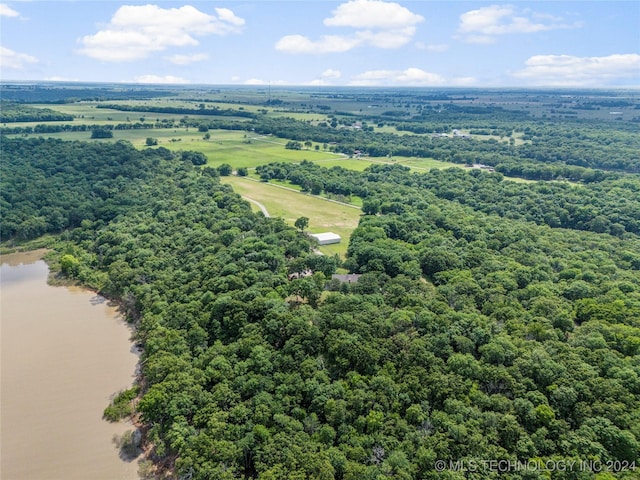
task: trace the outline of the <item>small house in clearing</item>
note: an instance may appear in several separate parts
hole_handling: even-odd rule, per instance
[[[325,245],[340,243],[341,237],[335,233],[329,232],[324,232],[326,233],[310,234],[309,235],[317,240],[320,246]]]

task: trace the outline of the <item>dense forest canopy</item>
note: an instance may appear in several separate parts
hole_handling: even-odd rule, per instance
[[[0,100],[0,123],[25,122],[69,121],[73,121],[73,116],[68,114],[64,114],[48,108],[34,108],[26,105]]]
[[[275,179],[288,181],[316,194],[321,193],[358,196],[367,199],[374,197],[372,201],[365,202],[364,211],[388,213],[391,208],[389,203],[380,200],[389,194],[389,185],[394,185],[395,191],[407,196],[415,196],[415,188],[402,189],[402,186],[414,187],[431,192],[440,198],[468,205],[479,211],[556,227],[585,230],[622,236],[626,233],[640,234],[640,177],[633,175],[614,180],[606,180],[579,185],[562,182],[543,182],[524,184],[506,181],[500,173],[491,173],[477,169],[470,172],[455,168],[441,170],[435,169],[427,173],[409,173],[409,168],[404,166],[379,164],[368,167],[365,174],[338,167],[327,169],[306,160],[299,164],[287,163],[273,163],[255,168],[263,180]]]
[[[640,242],[638,236],[637,177],[580,187],[546,184],[527,185],[505,182],[499,174],[452,170],[416,175],[399,166],[375,166],[362,173],[318,167],[310,163],[263,167],[273,177],[302,182],[310,178],[324,189],[347,190],[364,198],[363,217],[352,237],[344,267],[361,275],[355,285],[330,281],[337,259],[315,255],[311,239],[278,220],[258,215],[209,168],[196,168],[188,155],[176,155],[161,147],[137,150],[126,142],[91,143],[36,139],[2,140],[2,237],[27,238],[47,232],[63,232],[49,243],[57,252],[53,261],[65,275],[121,300],[127,316],[137,323],[137,339],[144,347],[138,407],[152,459],[169,472],[195,479],[250,478],[278,479],[503,478],[495,469],[471,472],[439,471],[435,461],[591,461],[611,468],[609,478],[635,478],[632,468],[640,455]],[[508,472],[508,478],[592,478],[591,471],[523,471]],[[592,209],[581,217],[576,202]]]

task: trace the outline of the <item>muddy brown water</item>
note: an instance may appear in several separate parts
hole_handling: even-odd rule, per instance
[[[102,419],[102,412],[115,392],[130,387],[133,381],[138,357],[130,338],[131,332],[113,307],[103,298],[90,291],[74,287],[55,287],[47,284],[48,266],[40,258],[42,251],[0,256],[0,387],[0,479],[5,480],[120,480],[137,480],[137,460],[124,461],[112,440],[114,435],[133,429],[132,424],[112,424]]]

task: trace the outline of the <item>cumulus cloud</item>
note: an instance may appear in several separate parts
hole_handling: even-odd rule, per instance
[[[324,71],[321,73],[322,78],[331,79],[337,79],[341,77],[342,75],[340,71],[332,69],[328,69]]]
[[[8,68],[18,70],[22,69],[29,64],[38,63],[38,59],[30,55],[16,52],[4,46],[0,46],[0,68]]]
[[[49,76],[51,77],[46,77],[43,79],[47,81],[60,82],[77,82],[81,80],[78,78],[74,78],[59,76]]]
[[[312,40],[302,35],[287,35],[280,39],[275,46],[277,50],[289,53],[336,53],[345,52],[359,46],[368,45],[379,48],[397,48],[409,42],[415,33],[417,24],[423,21],[423,17],[414,13],[397,3],[378,0],[351,0],[340,5],[332,12],[334,16],[324,19],[324,25],[330,27],[345,27],[355,29],[350,34],[342,35],[324,35],[318,40]]]
[[[446,84],[446,79],[440,75],[422,70],[422,69],[411,67],[404,70],[375,70],[367,71],[355,76],[351,81],[351,85],[364,86],[395,85],[405,85],[409,86],[426,85],[430,85],[437,86]]]
[[[197,62],[203,61],[208,59],[210,57],[206,54],[199,54],[176,54],[165,58],[176,65],[186,65]]]
[[[279,40],[276,44],[275,49],[289,53],[314,53],[318,54],[327,53],[338,53],[348,51],[361,44],[361,40],[355,37],[337,36],[322,36],[318,41],[313,41],[301,35],[287,35]]]
[[[272,85],[288,85],[288,82],[281,80],[269,81],[261,79],[256,78],[252,78],[247,80],[246,80],[242,83],[246,85],[267,85],[271,84]]]
[[[454,86],[474,86],[478,85],[478,79],[475,77],[454,77],[449,81],[449,85]]]
[[[512,74],[513,77],[523,80],[532,85],[557,86],[598,86],[610,84],[626,79],[633,78],[640,84],[640,54],[614,54],[603,57],[579,57],[567,55],[538,55],[530,57],[525,63],[525,68]]]
[[[520,10],[512,5],[492,5],[463,13],[460,17],[457,37],[469,43],[491,44],[496,41],[497,36],[508,34],[525,34],[557,29],[578,28],[580,23],[567,23],[561,18],[549,15],[532,12],[528,10]]]
[[[309,85],[316,86],[322,86],[331,85],[333,81],[338,79],[342,77],[342,73],[338,70],[331,69],[327,69],[321,73],[320,78],[315,79],[310,82],[309,81]]]
[[[19,13],[7,5],[3,3],[0,3],[0,16],[13,17],[18,17]]]
[[[155,75],[151,74],[141,75],[134,78],[134,83],[153,84],[187,84],[191,82],[186,79],[179,77],[170,75],[164,76]]]
[[[245,80],[243,83],[243,84],[248,85],[265,85],[269,82],[263,81],[265,80],[254,78],[250,78],[252,79]]]
[[[337,7],[333,12],[333,17],[325,19],[323,23],[328,26],[332,26],[351,27],[361,29],[378,28],[387,30],[394,29],[402,29],[408,26],[415,25],[423,21],[423,17],[414,13],[397,3],[380,1],[381,0],[352,0]]]
[[[240,32],[245,21],[226,8],[215,8],[217,15],[210,15],[188,5],[178,8],[163,8],[151,4],[134,6],[126,5],[119,8],[112,17],[108,25],[94,34],[85,36],[79,39],[81,46],[80,53],[99,60],[116,62],[137,60],[145,58],[151,54],[172,47],[194,46],[199,44],[196,36],[217,35],[225,35]]]
[[[449,45],[445,44],[425,44],[422,42],[418,42],[415,44],[416,48],[417,48],[421,50],[425,50],[429,52],[440,53],[447,51],[449,49]]]

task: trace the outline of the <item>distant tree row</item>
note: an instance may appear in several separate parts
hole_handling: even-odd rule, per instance
[[[213,108],[203,108],[204,104],[199,108],[179,107],[175,106],[165,107],[160,106],[138,105],[110,104],[101,103],[95,106],[96,108],[135,112],[172,114],[187,115],[222,116],[228,116],[250,118],[257,118],[256,114],[252,112],[244,110],[226,109],[221,109],[215,105]]]
[[[21,103],[37,103],[66,104],[81,101],[100,101],[129,100],[133,99],[146,100],[153,98],[169,96],[175,93],[167,90],[135,87],[131,88],[123,88],[119,86],[114,88],[93,86],[84,88],[76,86],[71,89],[64,86],[57,87],[38,85],[30,85],[20,86],[5,84],[0,84],[0,95],[4,100]]]
[[[21,104],[0,100],[0,123],[27,122],[63,121],[73,121],[73,115],[66,114],[47,108],[36,108]]]

